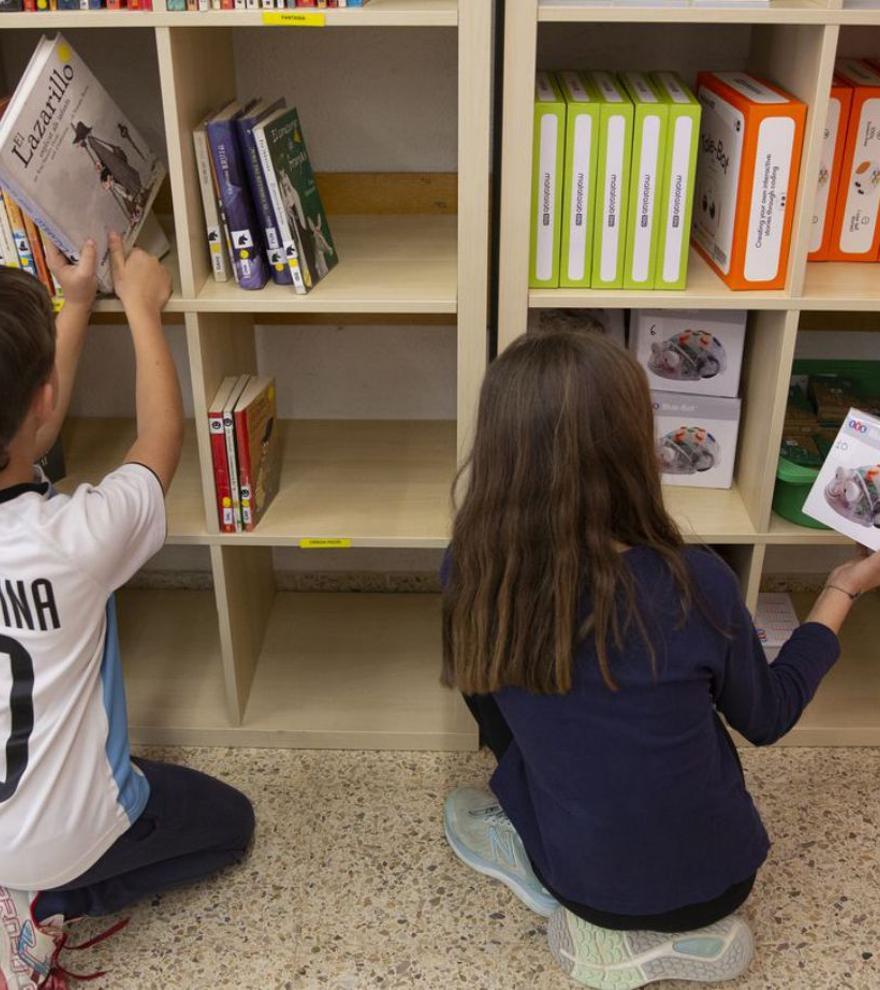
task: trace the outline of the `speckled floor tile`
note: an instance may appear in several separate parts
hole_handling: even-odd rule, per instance
[[[447,851],[439,819],[443,794],[460,783],[485,781],[491,763],[485,755],[337,753],[192,749],[149,751],[152,757],[183,762],[227,780],[253,797],[259,825],[254,853],[242,867],[189,890],[171,893],[133,910],[129,929],[90,952],[67,959],[72,969],[107,968],[108,975],[89,985],[101,990],[147,990],[260,988],[264,990],[410,990],[559,990],[574,986],[556,969],[545,945],[543,923],[500,886],[467,870]],[[745,769],[774,841],[772,856],[744,910],[756,933],[758,953],[750,972],[735,985],[736,990],[878,990],[880,976],[880,750],[777,750],[744,752]],[[694,984],[665,983],[664,990],[685,990]],[[91,923],[80,930],[84,936],[100,929]]]

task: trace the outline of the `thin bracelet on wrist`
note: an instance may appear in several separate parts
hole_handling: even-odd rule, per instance
[[[840,586],[833,584],[826,584],[823,590],[836,590],[846,595],[851,601],[855,601],[861,596],[861,592],[851,592]]]

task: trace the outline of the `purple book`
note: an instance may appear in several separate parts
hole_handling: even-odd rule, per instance
[[[232,260],[240,287],[249,290],[262,289],[269,276],[260,229],[250,191],[241,151],[237,138],[235,120],[248,108],[235,100],[207,122],[207,135],[230,236]]]

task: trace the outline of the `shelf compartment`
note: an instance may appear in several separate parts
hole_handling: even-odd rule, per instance
[[[865,596],[855,604],[841,634],[841,657],[819,687],[818,692],[797,726],[786,739],[787,744],[805,746],[880,746],[880,666],[877,662],[877,643],[880,638],[880,610],[877,594],[873,593]],[[812,606],[815,596],[807,593],[795,593],[792,598],[799,616],[803,621]]]
[[[237,732],[240,745],[313,748],[414,750],[475,750],[476,728],[459,695],[440,686],[441,642],[440,598],[436,595],[408,594],[276,594],[241,727]]]
[[[700,254],[691,247],[687,288],[681,291],[628,290],[614,289],[532,289],[529,293],[529,304],[535,308],[624,308],[782,309],[792,308],[796,303],[785,290],[763,291],[731,291],[716,274]]]
[[[751,543],[756,542],[756,532],[740,493],[735,486],[727,490],[664,486],[663,493],[665,506],[681,529],[687,542],[732,544]]]
[[[450,485],[455,471],[456,433],[454,422],[430,421],[300,421],[282,423],[282,474],[280,491],[254,532],[220,537],[220,543],[263,545],[296,545],[303,538],[350,538],[354,547],[446,547],[450,528]]]
[[[117,593],[121,652],[124,670],[132,742],[144,745],[227,745],[233,742],[226,704],[216,606],[213,592],[182,590],[135,590],[126,588]]]
[[[240,11],[172,12],[157,10],[150,12],[104,11],[58,11],[41,13],[38,27],[50,29],[68,28],[183,27],[226,27],[259,26],[263,23],[261,11]],[[366,8],[322,11],[326,16],[326,27],[411,27],[456,26],[458,21],[457,0],[372,0]],[[3,27],[34,29],[33,15],[25,13],[4,14]]]
[[[576,4],[539,0],[538,19],[543,22],[571,23],[576,22],[692,23],[735,24],[749,23],[760,24],[827,24],[837,12],[828,10],[822,0],[772,0],[767,7],[720,7],[716,6],[678,7],[663,7],[647,4],[640,6],[633,4],[622,7],[599,3]]]
[[[67,474],[58,486],[60,492],[69,493],[82,483],[98,483],[103,477],[121,464],[136,436],[135,422],[130,419],[106,419],[70,418],[65,424],[62,434]],[[168,517],[168,544],[202,544],[208,542],[205,524],[194,424],[188,420],[180,465],[167,497]]]
[[[807,265],[803,298],[799,299],[795,308],[814,310],[866,311],[875,312],[880,309],[880,264],[859,262],[815,262]]]
[[[759,541],[771,544],[843,545],[852,545],[852,541],[843,535],[833,530],[822,530],[799,525],[783,518],[774,512],[771,517],[769,529],[766,533],[759,534]]]
[[[165,308],[165,312],[172,313],[182,313],[191,308],[181,294],[180,271],[176,243],[171,239],[171,251],[162,259],[162,263],[170,270],[172,281],[172,294]],[[123,304],[114,295],[105,297],[98,297],[93,308],[93,312],[102,314],[109,313],[124,314]]]
[[[317,287],[305,296],[297,295],[291,287],[269,284],[262,290],[251,292],[240,290],[234,282],[218,283],[208,278],[191,308],[201,312],[288,313],[455,313],[457,308],[457,217],[453,215],[422,215],[410,216],[360,215],[330,217],[331,229],[339,250],[340,263]]]

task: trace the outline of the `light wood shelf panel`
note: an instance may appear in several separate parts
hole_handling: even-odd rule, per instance
[[[67,475],[57,488],[64,493],[69,493],[82,483],[96,484],[107,474],[119,466],[136,438],[135,421],[128,419],[108,419],[70,418],[65,424],[62,435],[67,469]],[[167,497],[168,544],[203,544],[208,542],[204,519],[201,483],[193,422],[188,420],[180,465]]]
[[[880,311],[880,263],[865,263],[817,262],[807,264],[803,297],[799,299],[796,308],[809,310]]]
[[[601,3],[561,3],[550,0],[539,0],[538,19],[542,22],[571,23],[620,22],[647,23],[778,24],[826,24],[837,12],[828,10],[823,0],[772,0],[767,7],[723,7],[719,6],[667,7],[644,5],[613,6]]]
[[[442,687],[439,682],[441,656],[439,596],[414,594],[390,595],[301,594],[278,593],[275,600],[241,728],[237,732],[242,744],[313,748],[425,750],[468,750],[476,748],[475,726],[459,695]]]
[[[810,746],[880,746],[880,666],[877,655],[877,644],[880,639],[880,597],[873,592],[856,603],[841,634],[841,657],[819,687],[818,692],[797,726],[782,743],[791,745]],[[792,596],[798,615],[804,620],[813,603],[814,595],[799,593]]]
[[[197,745],[231,739],[222,672],[216,607],[213,592],[207,591],[121,589],[117,594],[121,653],[125,676],[131,738],[136,744]]]
[[[759,534],[759,540],[769,544],[814,545],[818,546],[829,545],[852,545],[852,541],[843,535],[831,530],[822,530],[799,525],[783,518],[775,513],[771,515],[769,528],[766,532]]]
[[[157,9],[151,12],[141,11],[59,11],[40,13],[39,24],[34,24],[33,13],[12,13],[3,15],[2,27],[40,29],[159,27],[213,28],[222,27],[257,27],[262,25],[262,11],[236,11],[176,12]],[[366,8],[322,11],[326,16],[325,25],[332,28],[385,27],[455,27],[458,21],[458,0],[372,0]]]
[[[740,493],[736,486],[729,489],[712,489],[675,487],[663,485],[664,504],[681,529],[686,541],[695,543],[730,544],[752,543],[756,542],[756,531]]]
[[[221,536],[219,541],[233,545],[297,545],[302,538],[350,538],[354,547],[446,547],[450,529],[450,489],[456,461],[455,423],[431,421],[285,421],[281,425],[283,455],[281,489],[264,517],[252,533]]]
[[[457,218],[453,216],[376,216],[336,216],[329,219],[339,249],[340,263],[317,287],[305,296],[298,296],[291,287],[271,284],[256,292],[242,291],[233,282],[223,283],[206,280],[193,305],[199,312],[408,313],[455,313],[457,306]]]

